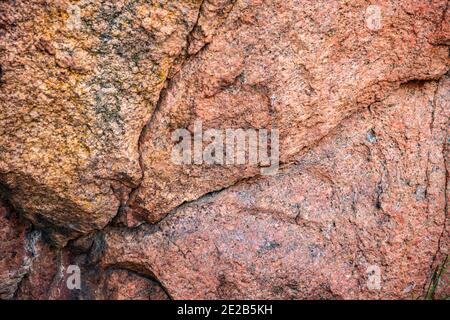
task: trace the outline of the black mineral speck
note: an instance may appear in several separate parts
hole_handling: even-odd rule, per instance
[[[367,139],[370,143],[375,144],[377,141],[376,135],[374,129],[370,129],[367,133]]]

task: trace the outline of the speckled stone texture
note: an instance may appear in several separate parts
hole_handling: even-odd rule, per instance
[[[1,241],[0,246],[0,299],[32,299],[36,300],[49,299],[70,299],[75,296],[67,289],[63,273],[64,265],[68,265],[69,251],[64,252],[48,245],[41,232],[37,230],[28,222],[20,218],[18,214],[5,203],[0,200],[0,214],[1,228],[0,237]]]
[[[132,194],[129,205],[133,214],[151,222],[158,221],[172,209],[184,202],[191,201],[206,193],[227,187],[245,178],[257,175],[261,171],[253,166],[179,166],[169,161],[173,145],[171,134],[175,128],[192,128],[195,121],[202,120],[204,130],[211,128],[277,128],[280,132],[280,160],[283,165],[291,163],[332,130],[346,117],[385,97],[402,83],[412,80],[437,79],[448,70],[448,47],[429,43],[441,33],[447,1],[421,2],[415,6],[409,1],[385,2],[383,6],[383,29],[374,32],[365,25],[366,1],[237,1],[227,20],[208,44],[194,56],[190,57],[177,75],[172,78],[161,96],[160,104],[153,119],[143,133],[141,146],[144,177],[141,184]]]
[[[17,216],[0,204],[0,219],[1,223],[0,236],[1,243],[0,248],[0,254],[1,258],[0,265],[0,299],[8,299],[12,298],[17,289],[18,285],[29,268],[30,262],[26,246],[26,227],[20,224]]]
[[[447,205],[446,185],[448,181],[446,162],[450,113],[449,80],[445,78],[439,82],[410,82],[382,101],[374,104],[348,119],[296,163],[276,176],[252,180],[180,207],[156,226],[143,226],[137,229],[112,228],[104,233],[102,266],[125,265],[137,271],[155,275],[174,299],[248,299],[371,298],[404,299],[421,297],[426,287],[437,255],[448,255]],[[366,272],[372,265],[381,269],[381,286],[379,290],[368,290]]]
[[[96,297],[97,299],[118,300],[168,300],[169,298],[160,285],[152,280],[133,273],[129,271],[121,270],[111,270],[105,273],[105,278],[101,288],[102,289],[97,291],[103,296]]]
[[[449,256],[450,145],[450,16],[448,0],[389,1],[343,0],[117,0],[0,0],[0,200],[0,299],[375,299],[425,298],[434,286],[433,276]],[[204,129],[278,129],[280,133],[280,172],[271,176],[261,175],[260,166],[178,165],[171,161],[173,131],[183,127],[192,132],[195,121],[202,121]],[[67,289],[67,268],[71,265],[80,266],[82,283],[80,291]],[[443,273],[433,292],[433,298],[449,297],[448,273]],[[371,286],[374,269],[380,276],[377,288]],[[368,6],[376,5],[381,14],[378,21]]]
[[[46,228],[56,244],[63,245],[70,239],[93,230],[102,228],[118,213],[120,194],[137,185],[141,177],[138,148],[139,134],[151,115],[174,60],[180,55],[187,42],[187,35],[195,25],[201,0],[151,2],[147,1],[95,1],[34,0],[30,1],[0,1],[0,62],[3,72],[0,94],[0,181],[10,189],[10,201],[38,226]]]

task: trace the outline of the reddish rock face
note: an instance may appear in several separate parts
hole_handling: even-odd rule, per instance
[[[93,1],[44,0],[16,1],[0,1],[0,64],[2,68],[0,91],[0,181],[12,191],[8,199],[40,228],[45,228],[55,244],[63,247],[69,240],[103,227],[116,215],[120,204],[120,195],[137,186],[141,177],[138,148],[139,137],[142,129],[150,117],[172,66],[187,45],[188,35],[193,28],[200,9],[201,0],[186,0],[158,2],[140,1]]]
[[[19,222],[18,217],[0,202],[0,254],[1,258],[0,263],[0,299],[8,299],[12,298],[19,284],[28,271],[30,266],[30,259],[25,245],[26,243],[26,227]]]
[[[382,1],[371,7],[367,1],[301,0],[261,0],[99,1],[0,0],[0,198],[0,276],[0,299],[374,299],[444,298],[449,296],[448,273],[441,271],[449,256],[450,152],[450,30],[448,0]],[[209,129],[278,130],[280,168],[271,175],[262,175],[264,165],[177,164],[173,161],[174,131],[185,128],[190,135],[200,121],[204,132]],[[75,266],[80,272],[82,288],[70,288],[68,270]]]
[[[5,204],[0,201],[0,218],[1,224],[0,241],[0,299],[9,299],[13,298],[20,299],[68,299],[73,297],[72,293],[67,289],[64,276],[64,265],[68,265],[69,256],[67,251],[62,251],[55,248],[51,247],[43,240],[41,232],[33,229],[30,223],[20,219],[17,213],[5,206]]]
[[[0,267],[0,299],[38,300],[59,299],[102,299],[125,300],[165,300],[170,299],[159,283],[151,279],[126,270],[101,270],[97,268],[88,269],[93,266],[86,265],[86,257],[80,249],[89,249],[89,247],[82,248],[78,242],[63,250],[49,246],[42,237],[40,232],[31,230],[31,225],[20,219],[16,213],[0,203],[1,238],[0,249],[1,258]],[[69,279],[68,268],[72,265],[81,266],[81,290],[70,290],[66,283]]]
[[[181,203],[194,200],[205,194],[231,185],[242,179],[258,175],[261,169],[254,166],[177,166],[170,161],[173,144],[171,134],[177,128],[191,129],[195,120],[202,120],[205,128],[279,129],[280,133],[280,161],[285,164],[291,163],[351,114],[386,96],[401,84],[411,80],[437,79],[448,70],[447,0],[425,1],[381,1],[374,13],[363,0],[349,2],[285,0],[270,1],[188,0],[171,2],[123,1],[118,2],[85,0],[75,4],[69,1],[34,0],[30,1],[1,1],[0,64],[2,68],[0,118],[0,182],[10,189],[9,201],[37,226],[44,229],[55,244],[61,248],[70,240],[103,228],[124,208],[130,220],[156,222]]]
[[[106,272],[104,282],[101,293],[102,299],[117,300],[168,300],[169,298],[158,283],[154,281],[138,275],[129,271],[121,270],[113,270]]]
[[[381,102],[372,105],[344,122],[293,166],[276,176],[249,181],[181,207],[156,226],[142,226],[136,230],[112,229],[105,233],[102,266],[125,265],[137,271],[155,275],[174,299],[232,299],[385,298],[415,298],[423,296],[438,250],[447,255],[448,232],[445,228],[448,202],[446,195],[447,174],[446,157],[450,110],[449,82],[446,78],[438,82],[410,82]]]
[[[204,194],[227,187],[242,179],[258,175],[261,169],[254,166],[179,165],[169,161],[175,143],[172,139],[173,130],[186,127],[192,133],[195,121],[202,121],[204,130],[211,129],[241,128],[245,129],[278,128],[280,137],[280,160],[282,164],[292,163],[308,149],[328,134],[346,117],[384,98],[402,83],[412,80],[436,79],[445,73],[449,64],[447,47],[429,43],[443,30],[442,18],[448,1],[421,2],[414,5],[409,1],[380,1],[381,26],[372,25],[366,1],[339,2],[335,1],[237,1],[226,20],[206,46],[188,60],[162,93],[159,106],[152,120],[143,133],[141,142],[142,162],[144,176],[142,182],[132,195],[129,204],[134,214],[154,223],[180,204],[197,199]]]

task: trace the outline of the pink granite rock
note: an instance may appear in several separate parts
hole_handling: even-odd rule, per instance
[[[379,7],[381,11],[381,25],[375,31],[366,14],[368,8],[367,1],[338,2],[334,1],[236,1],[227,19],[208,43],[194,56],[189,57],[181,69],[168,83],[160,98],[159,106],[143,134],[141,141],[142,164],[144,175],[141,183],[131,196],[128,213],[137,220],[157,221],[178,205],[197,199],[204,194],[230,186],[240,180],[261,174],[258,166],[179,165],[171,161],[172,150],[178,141],[172,140],[173,131],[184,127],[192,133],[195,121],[203,121],[203,130],[237,128],[247,129],[278,128],[280,137],[280,160],[282,164],[292,163],[332,130],[345,118],[384,98],[401,84],[413,80],[437,79],[447,71],[449,66],[448,49],[445,45],[433,44],[430,39],[443,35],[441,31],[447,23],[443,16],[448,5],[447,1],[417,2],[413,5],[408,1],[381,1]]]
[[[18,217],[0,202],[0,254],[1,258],[0,263],[0,299],[8,299],[12,298],[24,276],[27,274],[30,266],[30,259],[28,255],[28,251],[26,245],[26,227],[20,224]]]
[[[104,287],[99,291],[103,296],[100,298],[111,300],[168,300],[169,298],[160,286],[156,282],[128,271],[122,270],[112,270],[105,273]]]
[[[341,0],[226,0],[134,1],[0,0],[0,273],[0,299],[374,299],[446,298],[450,293],[447,273],[443,271],[449,255],[450,148],[449,5],[447,0],[389,1]],[[279,152],[273,163],[248,163],[253,155],[247,154],[244,163],[220,163],[218,149],[208,151],[216,164],[193,158],[194,163],[179,164],[174,151],[179,142],[173,133],[194,134],[201,123],[203,137],[214,132],[224,135],[227,130],[269,130],[268,149],[273,157]],[[81,288],[68,285],[73,267],[80,272]],[[215,139],[211,136],[185,153],[195,155]],[[266,175],[269,165],[275,165],[271,175]]]
[[[112,228],[105,232],[103,266],[125,265],[138,272],[154,275],[174,299],[259,299],[364,298],[418,298],[424,295],[440,244],[447,243],[449,234],[445,227],[448,213],[446,155],[450,114],[449,80],[445,78],[438,82],[412,82],[404,85],[386,98],[344,121],[334,132],[323,139],[296,164],[277,175],[248,181],[179,208],[155,226],[144,225],[136,229]]]
[[[0,89],[0,182],[10,189],[9,201],[39,227],[46,228],[56,245],[64,246],[68,240],[104,227],[117,213],[122,195],[138,184],[142,174],[139,164],[138,140],[142,129],[152,114],[162,88],[174,62],[187,48],[188,35],[193,28],[199,14],[201,0],[152,2],[146,1],[84,1],[51,0],[12,1],[0,1],[0,62],[2,73]]]

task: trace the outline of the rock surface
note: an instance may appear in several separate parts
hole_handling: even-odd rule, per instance
[[[96,297],[97,299],[118,300],[168,300],[169,298],[160,286],[154,281],[125,270],[111,270],[107,272],[106,271],[103,286],[99,292],[101,296]]]
[[[447,0],[392,1],[226,0],[135,1],[0,0],[0,289],[0,299],[281,299],[422,298],[428,296],[443,298],[450,296],[447,272],[437,280],[433,276],[449,258],[450,142],[450,15]],[[279,129],[280,169],[273,175],[261,175],[264,165],[179,165],[172,162],[173,131],[184,128],[191,132],[198,121],[207,129]],[[67,286],[69,266],[80,267],[82,288],[71,291]]]
[[[2,258],[0,262],[0,299],[68,299],[73,298],[72,293],[67,289],[63,273],[64,265],[68,265],[69,253],[59,250],[48,245],[44,239],[41,232],[34,229],[30,223],[25,221],[19,217],[17,213],[0,201],[1,240],[0,249],[0,255]]]
[[[144,225],[136,229],[111,228],[104,235],[102,266],[125,265],[136,271],[155,275],[174,299],[228,299],[389,298],[416,298],[421,296],[428,283],[432,266],[439,251],[447,255],[449,235],[446,226],[448,199],[446,193],[448,174],[446,163],[450,112],[449,79],[438,82],[410,82],[382,101],[343,122],[335,132],[326,137],[294,166],[273,177],[246,182],[181,207],[155,226]],[[367,284],[368,273],[379,270],[381,278],[380,287],[371,291]]]
[[[41,232],[34,230],[30,224],[20,219],[16,213],[0,202],[1,239],[0,246],[0,299],[38,300],[59,299],[80,299],[147,300],[165,300],[170,299],[159,283],[152,279],[126,270],[113,269],[101,270],[97,268],[88,269],[90,265],[86,262],[86,254],[79,250],[81,245],[74,243],[62,250],[48,245]],[[81,290],[69,290],[67,284],[70,275],[68,271],[70,265],[81,266]]]
[[[195,121],[203,121],[203,130],[233,128],[277,128],[280,132],[280,161],[285,164],[292,162],[339,124],[344,118],[383,98],[402,83],[412,80],[437,79],[449,69],[448,48],[430,43],[441,32],[447,1],[422,2],[416,6],[407,1],[385,2],[382,8],[382,29],[374,31],[367,27],[364,12],[367,7],[367,1],[281,1],[237,1],[227,19],[208,45],[188,60],[178,74],[173,78],[161,96],[160,104],[142,137],[141,144],[144,177],[139,187],[133,192],[129,205],[133,215],[154,223],[180,204],[197,199],[204,194],[230,186],[240,180],[259,174],[259,168],[242,166],[180,166],[170,161],[173,147],[172,132],[178,128],[188,128],[191,132]]]
[[[0,203],[0,238],[1,242],[0,249],[0,254],[1,258],[0,265],[0,299],[9,299],[13,297],[19,284],[29,268],[30,264],[30,259],[28,255],[28,251],[26,245],[27,241],[26,236],[26,227],[20,224],[16,215],[15,215]]]
[[[34,0],[30,1],[0,1],[0,63],[2,70],[0,93],[0,180],[10,191],[10,201],[38,226],[46,228],[56,244],[63,245],[70,239],[93,230],[103,228],[117,213],[120,203],[115,191],[120,194],[138,184],[141,177],[139,162],[138,143],[140,132],[152,113],[173,62],[187,45],[187,38],[197,19],[201,1],[190,0],[154,2],[144,1],[101,1]]]

